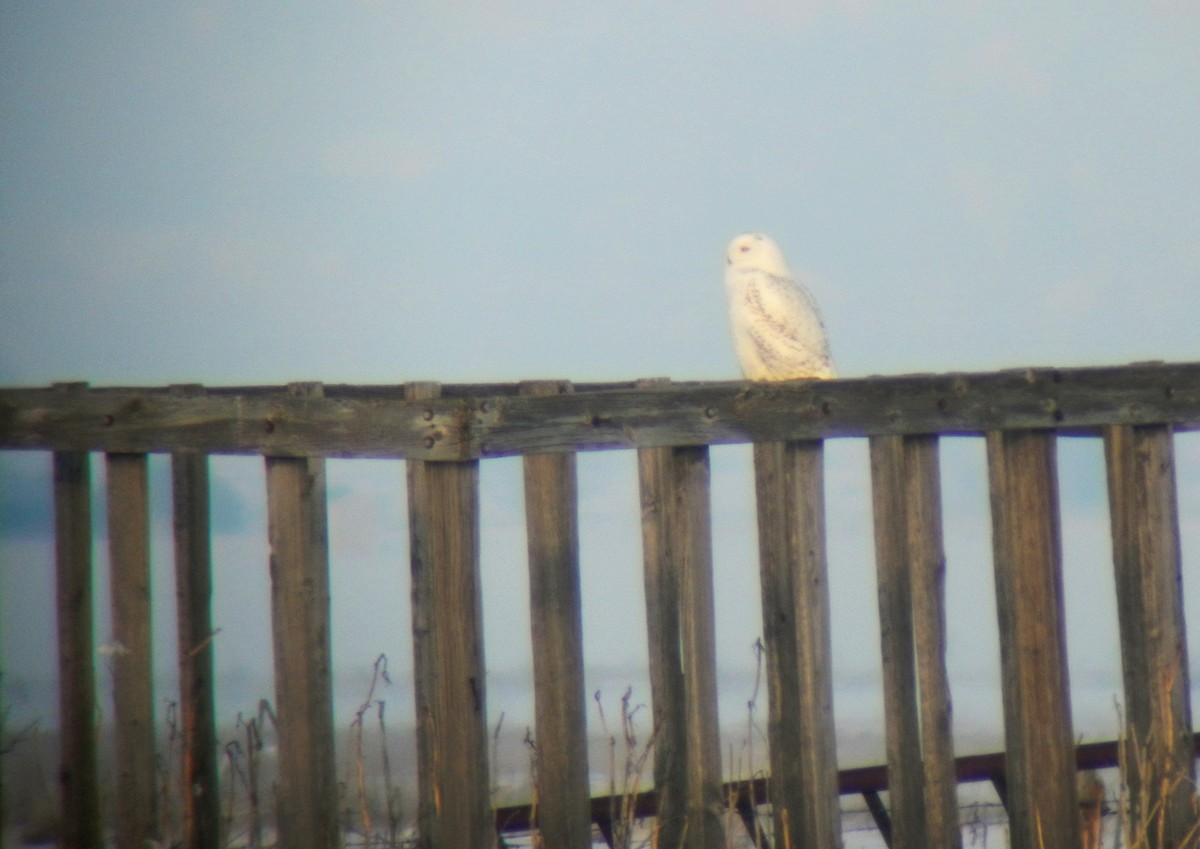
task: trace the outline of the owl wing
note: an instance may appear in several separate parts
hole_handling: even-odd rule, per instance
[[[758,276],[751,286],[750,298],[763,320],[782,338],[796,343],[811,344],[825,339],[825,329],[816,303],[808,289],[791,278],[766,274]]]
[[[756,274],[746,281],[746,305],[754,317],[751,333],[764,361],[770,363],[769,370],[783,374],[830,377],[834,374],[825,329],[816,302],[807,288],[790,277],[766,274]]]

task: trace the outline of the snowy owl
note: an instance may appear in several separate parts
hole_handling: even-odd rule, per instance
[[[836,376],[824,327],[816,304],[810,292],[790,271],[779,248],[773,240],[763,234],[747,233],[734,238],[728,250],[725,281],[729,302],[731,325],[736,353],[745,379],[756,381],[777,381],[804,378],[832,378]]]

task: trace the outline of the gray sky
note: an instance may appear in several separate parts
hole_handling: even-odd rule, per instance
[[[843,375],[1196,359],[1200,270],[1200,13],[1194,3],[846,3],[523,3],[502,11],[490,3],[86,4],[0,3],[0,385],[83,379],[99,384],[455,381],[736,377],[721,280],[725,244],[747,228],[771,233],[819,298]],[[331,463],[335,646],[339,670],[366,678],[375,653],[386,651],[400,670],[409,658],[402,464]],[[587,636],[593,681],[613,688],[640,681],[643,635],[633,455],[621,452],[580,459]],[[954,440],[945,455],[952,659],[959,716],[1000,724],[985,484],[979,443]],[[270,692],[261,460],[215,459],[217,661],[257,695]],[[829,446],[830,541],[842,732],[880,712],[865,446],[850,442]],[[1,638],[8,684],[52,671],[47,458],[0,456]],[[1074,442],[1062,450],[1073,680],[1097,683],[1076,716],[1111,717],[1115,651],[1103,477],[1095,444]],[[517,690],[529,663],[518,462],[492,461],[484,464],[486,610],[493,713],[528,711]],[[758,625],[748,451],[734,447],[713,452],[720,657],[731,683],[722,718],[737,723],[748,697]],[[1179,439],[1181,499],[1189,588],[1200,582],[1200,444]],[[170,606],[169,519],[160,511],[155,533],[158,606]],[[159,624],[158,666],[169,671],[173,646],[169,616]],[[98,641],[108,639],[101,582]],[[154,492],[168,493],[160,464]]]

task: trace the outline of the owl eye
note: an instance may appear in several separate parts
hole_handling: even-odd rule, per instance
[[[744,244],[739,246],[739,252],[745,253],[750,251],[750,245]]]

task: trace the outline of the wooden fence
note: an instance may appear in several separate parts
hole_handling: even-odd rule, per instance
[[[330,665],[328,553],[324,457],[383,457],[407,459],[420,835],[434,849],[492,846],[479,571],[479,460],[504,454],[524,456],[540,797],[536,817],[547,847],[588,847],[592,829],[586,758],[575,451],[624,448],[638,450],[653,716],[658,847],[723,847],[725,819],[717,722],[708,445],[753,441],[769,702],[770,792],[776,846],[840,847],[823,494],[823,440],[850,436],[870,438],[892,836],[896,847],[959,846],[945,638],[938,437],[970,434],[987,439],[1012,845],[1018,849],[1080,846],[1063,609],[1055,440],[1064,434],[1104,440],[1129,740],[1144,768],[1128,771],[1130,798],[1144,809],[1149,847],[1195,845],[1194,769],[1172,434],[1200,427],[1200,363],[764,384],[647,382],[595,385],[542,381],[511,385],[295,386],[280,388],[92,388],[79,384],[0,390],[0,449],[53,450],[62,757],[60,774],[65,847],[102,846],[96,752],[89,451],[106,453],[114,635],[125,650],[114,658],[117,844],[132,848],[155,836],[148,574],[147,452],[172,454],[186,847],[219,846],[218,771],[213,701],[208,454],[239,453],[265,456],[279,747],[279,845],[294,849],[338,846]]]

